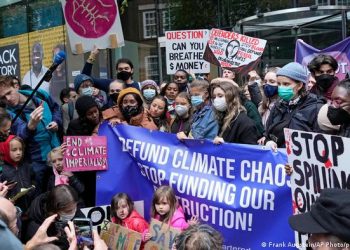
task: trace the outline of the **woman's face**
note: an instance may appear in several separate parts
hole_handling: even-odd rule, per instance
[[[272,72],[268,72],[265,76],[264,80],[264,84],[268,84],[274,86],[278,86],[277,82],[277,78],[276,73]]]
[[[87,120],[88,120],[95,125],[97,125],[100,121],[100,113],[99,109],[95,106],[91,108],[86,112],[86,116]]]
[[[162,100],[157,98],[153,100],[150,106],[150,110],[149,110],[151,117],[156,118],[162,116],[165,110],[165,107],[166,103]]]
[[[225,97],[225,93],[223,89],[219,87],[216,87],[213,91],[212,95],[212,99]]]
[[[165,95],[168,99],[173,100],[174,100],[179,92],[178,85],[175,83],[170,83],[167,87],[165,91]]]
[[[175,100],[175,107],[176,105],[180,105],[187,106],[189,108],[190,108],[190,104],[186,98],[180,97],[176,97]]]
[[[122,108],[124,108],[128,106],[131,106],[136,107],[137,105],[137,101],[132,94],[128,94],[124,96],[122,103]]]

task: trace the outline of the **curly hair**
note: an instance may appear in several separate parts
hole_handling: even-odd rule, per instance
[[[179,250],[221,250],[223,246],[223,239],[220,233],[208,225],[204,224],[196,224],[198,225],[193,225],[188,228],[179,235],[177,236],[176,241],[176,249]]]

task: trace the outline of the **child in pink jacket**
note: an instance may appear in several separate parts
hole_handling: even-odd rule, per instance
[[[178,229],[182,231],[188,228],[189,224],[191,225],[197,223],[197,217],[192,217],[190,221],[186,223],[184,212],[182,208],[178,203],[175,194],[173,190],[170,186],[160,186],[154,194],[152,204],[152,217],[160,221],[168,224],[172,227]]]

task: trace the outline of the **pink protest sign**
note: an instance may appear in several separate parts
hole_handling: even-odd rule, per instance
[[[64,156],[64,171],[68,171],[72,172],[77,171],[108,170],[107,161],[107,138],[104,136],[68,136],[64,137],[64,141],[67,145]]]

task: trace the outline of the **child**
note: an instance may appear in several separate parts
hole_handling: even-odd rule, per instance
[[[134,208],[133,202],[129,196],[125,193],[118,193],[112,198],[111,203],[112,222],[118,224],[122,226],[140,233],[142,233],[142,238],[143,244],[140,246],[142,250],[144,244],[150,237],[148,232],[149,225],[145,220]]]
[[[189,94],[185,92],[182,92],[178,94],[178,95],[175,99],[175,103],[174,101],[175,106],[176,118],[171,121],[170,130],[171,133],[175,133],[184,132],[186,136],[188,136],[191,128],[191,113],[192,115],[191,107],[191,103]]]
[[[56,186],[62,184],[66,184],[71,186],[78,194],[79,195],[83,193],[85,189],[84,184],[80,182],[80,180],[71,172],[63,171],[63,156],[62,151],[63,151],[62,147],[56,147],[49,152],[48,156],[48,160],[50,164],[52,167],[53,174],[51,174],[48,180],[48,191],[50,191]]]
[[[173,190],[170,186],[160,186],[154,194],[152,202],[152,212],[151,216],[156,219],[162,222],[169,224],[169,226],[173,227],[182,231],[188,228],[189,225],[197,224],[197,217],[193,216],[189,222],[186,222],[184,213],[182,207],[178,203],[175,194]]]
[[[7,192],[7,198],[13,198],[16,194],[20,192],[22,188],[31,188],[32,184],[33,175],[32,174],[30,165],[23,162],[24,148],[24,143],[22,139],[11,134],[5,141],[0,143],[0,152],[3,162],[2,166],[3,168],[3,173],[0,178],[0,182],[8,181],[6,183],[13,183],[13,188]],[[35,192],[31,191],[16,201],[16,205],[20,207],[24,211],[29,207],[31,199],[34,198],[34,193]]]

